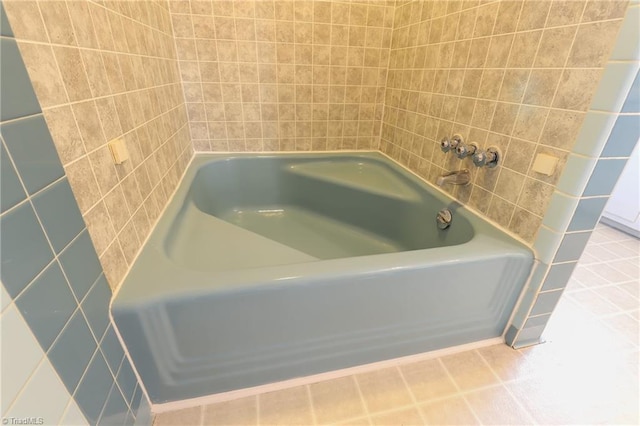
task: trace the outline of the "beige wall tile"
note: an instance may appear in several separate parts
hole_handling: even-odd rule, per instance
[[[14,0],[2,1],[8,14],[11,15],[12,23],[12,30],[17,38],[25,40],[43,42],[48,42],[48,37],[44,22],[38,6],[38,2],[34,1]]]
[[[611,40],[614,40],[620,26],[618,21],[606,21],[580,25],[576,35],[576,39],[571,50],[567,64],[570,67],[603,67],[610,54],[613,47]]]
[[[114,229],[106,207],[102,201],[100,201],[90,210],[84,215],[85,221],[92,241],[98,254],[102,255],[109,246],[114,240],[116,234]]]
[[[376,2],[366,5],[335,2],[312,2],[296,4],[246,1],[227,5],[214,3],[212,8],[199,8],[198,15],[179,7],[171,8],[179,55],[191,61],[189,67],[181,63],[182,81],[195,83],[183,85],[187,102],[203,102],[206,106],[222,102],[221,108],[208,107],[208,134],[199,122],[204,121],[190,116],[192,136],[200,149],[264,150],[264,138],[294,137],[293,146],[302,149],[327,149],[328,115],[308,116],[311,111],[318,111],[315,104],[327,108],[327,102],[351,102],[373,110],[382,104],[382,98],[378,99],[376,89],[382,90],[386,79],[378,79],[377,75],[386,68],[390,38],[383,29],[391,24],[385,20],[385,8]],[[360,146],[364,149],[377,148],[380,117],[375,117],[359,131],[363,140]],[[217,90],[213,87],[204,88],[202,83],[219,81],[228,83]],[[295,86],[275,86],[271,91],[263,85],[275,83],[295,84]],[[212,141],[225,137],[234,140],[227,145]],[[331,64],[351,67],[342,69],[342,75],[335,74],[340,70],[330,68]],[[298,112],[293,117],[285,115],[289,106]],[[341,126],[345,117],[339,117],[334,124]],[[293,121],[290,125],[277,123],[282,119]],[[280,109],[284,115],[278,118],[273,113]],[[265,102],[274,104],[268,107],[257,105]],[[265,125],[263,121],[275,121],[274,125]],[[221,122],[225,126],[213,125],[211,121]],[[287,134],[287,125],[295,131]]]
[[[538,52],[536,57],[534,66],[542,68],[559,68],[563,67],[568,56],[575,36],[578,28],[577,26],[564,27],[545,29],[542,35]]]
[[[537,180],[529,178],[526,178],[524,184],[523,189],[517,205],[539,216],[543,215],[545,211],[551,195],[553,191],[553,186]]]
[[[259,1],[231,2],[84,2],[74,1],[6,2],[7,12],[56,145],[83,213],[102,201],[111,212],[117,198],[129,207],[113,221],[117,232],[102,259],[114,287],[131,259],[135,240],[142,241],[173,190],[194,146],[199,150],[270,150],[380,149],[430,180],[458,164],[436,149],[440,138],[458,131],[481,142],[482,146],[499,145],[503,151],[505,172],[480,173],[471,187],[453,192],[504,226],[531,239],[540,213],[509,194],[530,179],[553,188],[557,177],[526,176],[533,156],[544,149],[563,157],[573,144],[627,6],[625,1],[572,1],[431,2],[383,3]],[[131,161],[121,166],[109,165],[105,143],[123,137],[131,150]],[[513,187],[506,186],[507,175],[517,173]]]
[[[79,205],[81,212],[87,212],[94,204],[100,200],[100,193],[88,157],[84,156],[72,163],[65,166],[65,170],[77,201]]]
[[[624,17],[629,0],[589,0],[585,7],[582,18],[582,22],[590,22],[603,20],[616,19]]]
[[[51,43],[75,46],[77,44],[76,37],[72,24],[71,18],[68,11],[67,6],[65,1],[52,0],[39,2],[40,9]]]
[[[53,108],[44,111],[44,116],[62,162],[65,165],[83,156],[86,152],[72,110],[69,106],[61,106]]]
[[[154,221],[174,188],[192,150],[188,132],[184,132],[187,120],[177,63],[168,5],[161,2],[126,2],[46,1],[34,2],[8,2],[6,10],[53,138],[95,245],[112,289],[118,285],[139,247],[151,229],[150,214]],[[105,142],[122,137],[130,148],[131,160],[120,166],[114,166]]]
[[[515,208],[515,204],[509,202],[497,196],[493,196],[488,211],[488,217],[500,225],[506,228],[513,229],[508,227]]]
[[[560,0],[552,2],[546,26],[551,27],[575,24],[579,23],[586,3],[584,0]]]
[[[564,157],[576,139],[582,119],[600,78],[602,66],[613,44],[625,6],[619,2],[555,1],[516,0],[495,2],[467,2],[462,6],[457,2],[413,2],[424,5],[420,17],[412,13],[411,3],[397,4],[385,99],[385,112],[381,132],[381,149],[419,174],[433,181],[439,173],[459,167],[458,161],[435,150],[426,150],[412,142],[418,136],[426,139],[433,148],[443,136],[491,130],[482,146],[498,145],[503,151],[502,167],[508,168],[499,181],[501,166],[494,173],[479,173],[470,188],[444,188],[461,201],[470,203],[502,225],[530,239],[540,214],[520,208],[515,218],[516,204],[528,175],[531,162],[541,146],[560,158],[559,171],[564,167]],[[553,187],[558,178],[530,175],[541,184]],[[414,126],[428,119],[443,120],[433,128]],[[545,190],[538,201],[545,206],[551,193]],[[416,84],[416,76],[422,76],[423,82]],[[457,43],[448,43],[454,33]],[[597,32],[601,36],[596,42],[592,38]],[[420,35],[421,30],[429,31],[428,36]]]
[[[35,91],[41,106],[44,108],[62,104],[68,102],[67,93],[51,47],[43,44],[19,43],[19,47],[22,55]]]
[[[557,108],[581,111],[586,111],[594,94],[602,73],[602,69],[565,69],[562,76],[552,105]]]
[[[82,65],[82,61],[79,50],[75,48],[53,46],[53,51],[57,63],[70,101],[79,101],[91,98],[91,92],[85,71]]]

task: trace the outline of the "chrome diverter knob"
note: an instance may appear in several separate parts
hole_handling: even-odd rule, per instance
[[[438,212],[436,219],[437,225],[439,229],[443,230],[449,227],[451,223],[452,219],[452,214],[450,210],[446,209],[443,209]]]

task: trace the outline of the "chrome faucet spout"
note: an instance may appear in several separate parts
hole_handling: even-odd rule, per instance
[[[437,186],[443,186],[444,184],[461,185],[466,185],[470,183],[471,179],[470,173],[468,169],[463,169],[461,170],[449,172],[439,176],[436,181]]]

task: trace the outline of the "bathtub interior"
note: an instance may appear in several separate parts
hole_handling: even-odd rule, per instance
[[[202,270],[235,267],[252,267],[390,253],[462,244],[473,238],[473,228],[465,217],[457,217],[451,229],[439,230],[434,223],[438,209],[447,207],[446,203],[419,189],[413,177],[406,176],[376,158],[360,157],[356,161],[349,157],[296,159],[292,161],[273,156],[257,158],[236,157],[208,163],[199,168],[184,198],[182,209],[175,217],[165,241],[166,255],[180,265]],[[213,242],[223,238],[231,245],[238,243],[240,253],[230,256],[215,249]]]

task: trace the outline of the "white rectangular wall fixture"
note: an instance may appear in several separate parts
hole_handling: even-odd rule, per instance
[[[549,176],[553,175],[556,168],[558,162],[558,158],[547,154],[539,153],[536,157],[533,164],[532,169],[535,172]]]
[[[115,139],[109,143],[109,149],[111,153],[114,163],[117,165],[121,164],[129,159],[129,154],[123,139]]]

